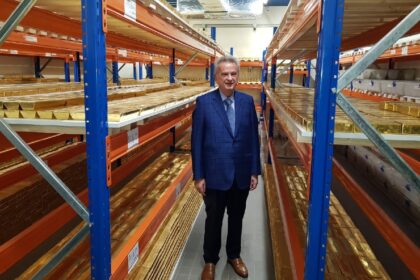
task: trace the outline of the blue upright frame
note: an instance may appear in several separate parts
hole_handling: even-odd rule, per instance
[[[112,61],[112,69],[113,79],[113,83],[119,84],[119,71],[118,62],[116,61]]]
[[[110,211],[110,196],[107,184],[106,151],[106,137],[108,133],[107,116],[107,88],[105,34],[103,30],[102,11],[103,0],[82,0],[83,55],[84,59],[85,108],[86,120],[87,166],[90,222],[91,279],[109,279],[111,274]]]
[[[78,51],[75,55],[74,61],[73,62],[73,66],[74,80],[75,82],[79,82],[81,81],[80,68],[80,56]]]
[[[205,78],[208,82],[209,78],[209,68],[210,67],[206,66],[205,71]]]
[[[210,86],[213,87],[215,86],[215,78],[214,76],[215,72],[214,61],[212,57],[210,65]],[[216,27],[211,27],[211,37],[215,42],[216,40]]]
[[[289,77],[289,82],[291,85],[294,81],[294,66],[292,63],[290,66],[289,72],[290,70]]]
[[[133,64],[133,79],[136,80],[137,80],[137,66],[135,61]]]
[[[309,88],[310,86],[311,74],[310,76],[311,72],[311,62],[312,61],[308,60],[306,62],[307,71],[307,75],[305,83],[305,87]]]
[[[147,78],[152,79],[153,79],[153,62],[150,62],[150,63],[146,69],[147,71]]]
[[[276,85],[276,68],[277,58],[275,57],[272,58],[271,71],[271,88],[274,89],[275,89]]]
[[[143,64],[141,63],[139,63],[139,79],[142,80],[143,78]]]
[[[261,100],[260,104],[262,109],[261,116],[264,116],[264,112],[266,109],[266,96],[265,92],[264,83],[265,82],[267,77],[266,73],[267,69],[266,62],[265,63],[266,50],[264,50],[262,54],[262,60],[263,64],[261,78],[261,83],[262,87],[261,94]]]
[[[41,68],[40,57],[38,56],[34,58],[34,72],[35,78],[41,78]]]
[[[65,61],[64,64],[64,70],[65,82],[69,82],[71,81],[70,78],[70,66],[68,61]]]
[[[329,213],[330,189],[332,174],[332,164],[334,137],[334,131],[336,100],[336,95],[335,90],[337,87],[339,60],[339,55],[344,7],[344,0],[322,0],[321,22],[317,60],[317,71],[315,95],[313,132],[312,147],[312,164],[311,169],[309,206],[308,211],[308,229],[304,279],[324,279],[326,250],[327,246],[328,219]]]
[[[175,58],[176,60],[175,53],[175,49],[173,49],[172,52],[171,62],[169,66],[169,82],[172,84],[176,83],[175,82]]]
[[[232,46],[230,49],[230,55],[233,56],[234,54],[234,49]]]

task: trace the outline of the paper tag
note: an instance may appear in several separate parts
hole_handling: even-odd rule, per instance
[[[408,53],[408,47],[406,46],[404,47],[402,47],[401,52],[402,55],[407,55]]]
[[[132,270],[139,259],[139,246],[137,242],[136,244],[129,253],[128,256],[128,274]]]
[[[18,54],[18,51],[16,50],[10,50],[9,53],[12,54]]]
[[[138,133],[138,128],[136,128],[131,130],[130,129],[127,133],[128,141],[128,149],[129,149],[139,144]]]
[[[394,49],[393,49],[389,52],[393,55],[397,54],[396,53],[396,50]]]
[[[124,57],[127,57],[127,50],[123,49],[118,49],[118,54]]]
[[[124,0],[124,6],[125,16],[132,19],[136,20],[136,1],[134,0]]]
[[[38,41],[36,36],[32,36],[28,35],[24,37],[25,41],[37,43],[35,42],[39,42]]]
[[[178,197],[181,192],[182,188],[181,190],[181,184],[179,183],[176,187],[176,191],[175,189],[176,193],[176,197]]]

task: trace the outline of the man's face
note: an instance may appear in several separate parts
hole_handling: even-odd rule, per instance
[[[216,70],[215,80],[219,87],[222,93],[228,96],[232,95],[236,86],[237,82],[238,82],[239,70],[235,63],[226,62],[222,62]]]

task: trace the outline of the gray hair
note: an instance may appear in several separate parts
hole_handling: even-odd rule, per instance
[[[215,75],[221,63],[232,63],[236,65],[238,70],[238,74],[239,74],[240,64],[238,60],[238,59],[233,56],[229,55],[225,55],[218,58],[217,59],[215,62]]]

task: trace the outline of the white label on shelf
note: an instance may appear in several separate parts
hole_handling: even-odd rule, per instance
[[[12,54],[16,54],[14,55],[18,54],[18,51],[16,50],[10,50],[9,53]]]
[[[178,197],[181,192],[182,188],[181,187],[181,183],[179,183],[176,187],[176,197]]]
[[[25,41],[31,42],[35,43],[38,42],[38,41],[36,36],[32,36],[28,35],[24,37]]]
[[[393,49],[389,52],[393,55],[397,54],[396,53],[396,50],[394,49]]]
[[[124,0],[124,7],[125,15],[126,17],[131,19],[136,20],[136,1],[134,0]]]
[[[118,49],[118,54],[124,57],[127,57],[127,50],[123,49]]]
[[[137,242],[136,244],[129,253],[128,256],[128,274],[132,270],[139,259],[139,246]]]
[[[407,55],[408,53],[408,47],[406,46],[404,47],[402,47],[401,52],[402,55]]]
[[[129,149],[139,144],[138,133],[138,128],[134,128],[136,129],[129,130],[127,133],[128,139],[128,149]]]

